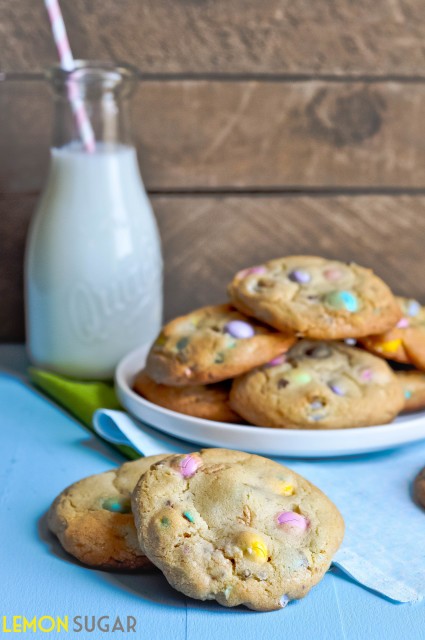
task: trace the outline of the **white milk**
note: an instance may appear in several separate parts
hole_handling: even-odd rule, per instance
[[[72,145],[52,151],[50,174],[31,226],[27,249],[25,270],[26,284],[27,341],[30,358],[36,365],[79,378],[110,378],[119,359],[138,345],[149,345],[160,330],[162,311],[162,265],[159,236],[152,210],[140,177],[135,149],[124,145],[106,146],[98,144],[95,154],[89,154]]]

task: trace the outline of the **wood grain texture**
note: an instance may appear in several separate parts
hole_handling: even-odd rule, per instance
[[[425,83],[407,83],[257,82],[207,82],[203,81],[167,82],[149,81],[141,83],[134,97],[134,128],[144,180],[150,190],[250,189],[257,190],[297,188],[351,188],[378,187],[425,188],[425,148],[421,134],[425,109]],[[0,84],[2,116],[0,143],[0,192],[29,192],[39,190],[45,178],[52,115],[51,99],[47,85],[40,81],[7,81]]]
[[[61,4],[75,55],[81,58],[115,58],[134,62],[144,73],[162,73],[301,74],[425,75],[425,3],[420,0],[329,0],[181,0],[62,0]],[[29,0],[4,0],[0,4],[0,34],[2,42],[0,69],[12,71],[31,71],[57,61],[42,1]]]
[[[400,294],[425,301],[425,280],[423,276],[425,265],[425,197],[413,196],[295,197],[184,197],[157,196],[152,199],[161,231],[165,264],[165,314],[167,319],[202,305],[226,300],[226,284],[238,269],[287,254],[316,254],[344,260],[353,260],[372,268]],[[23,334],[22,267],[24,240],[29,218],[35,207],[35,196],[8,195],[0,200],[0,340],[22,340]]]

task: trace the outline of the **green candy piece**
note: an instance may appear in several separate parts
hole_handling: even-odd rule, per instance
[[[112,512],[124,514],[131,513],[131,504],[129,499],[109,498],[104,500],[102,504],[102,508]]]
[[[189,338],[187,337],[182,337],[176,344],[176,346],[177,350],[181,351],[181,350],[185,349],[189,342]]]
[[[167,527],[171,526],[170,525],[170,522],[169,518],[164,516],[163,518],[162,516],[161,522],[160,520],[162,526]]]
[[[224,362],[224,354],[220,352],[219,354],[218,352],[214,360],[214,363],[219,364],[220,364]]]
[[[298,372],[300,373],[294,372],[291,377],[293,381],[294,382],[300,384],[305,384],[309,383],[312,379],[311,375],[305,372]]]
[[[332,307],[338,310],[346,310],[350,312],[356,312],[358,309],[358,301],[356,296],[352,293],[348,291],[334,291],[327,294],[324,299],[327,304]]]

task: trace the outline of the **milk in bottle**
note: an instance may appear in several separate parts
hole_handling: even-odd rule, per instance
[[[87,379],[106,379],[112,377],[115,365],[126,353],[137,346],[148,346],[159,332],[162,312],[162,263],[159,237],[155,219],[140,176],[135,148],[131,145],[125,120],[125,103],[135,78],[131,68],[80,62],[72,73],[56,69],[50,77],[57,91],[56,139],[51,152],[50,173],[31,225],[27,245],[25,268],[26,293],[27,342],[30,359],[38,366],[71,376]],[[97,138],[94,152],[89,153],[79,139],[78,130],[68,103],[67,85],[71,81],[77,83]]]

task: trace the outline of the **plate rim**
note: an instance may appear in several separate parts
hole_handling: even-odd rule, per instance
[[[372,440],[375,435],[383,437],[398,434],[403,426],[408,426],[412,430],[419,427],[421,423],[424,428],[423,438],[417,435],[409,437],[401,442],[384,444],[378,448],[371,443],[370,451],[363,446],[358,449],[364,453],[399,447],[425,438],[425,410],[399,416],[390,423],[365,427],[359,427],[339,429],[282,429],[221,422],[199,418],[171,410],[149,401],[138,394],[131,387],[128,380],[129,375],[134,376],[141,369],[141,363],[136,371],[132,365],[134,360],[139,360],[142,364],[150,348],[143,346],[133,350],[121,359],[115,370],[115,386],[121,402],[123,396],[155,413],[159,416],[164,415],[172,419],[188,422],[192,427],[203,427],[225,429],[235,435],[246,436],[261,435],[266,438],[271,436],[275,439],[282,439],[281,444],[292,436],[300,441],[300,450],[304,442],[306,446],[306,455],[311,456],[312,447],[307,445],[312,436],[324,446],[332,441],[333,446],[340,445],[351,437],[358,437],[361,441],[365,435],[367,440]],[[162,432],[170,434],[169,430],[149,423],[149,426]],[[326,455],[356,455],[339,450]],[[124,407],[139,420],[142,420],[128,406]],[[316,457],[325,457],[318,447]],[[181,439],[187,438],[183,433]],[[301,452],[297,457],[303,457]],[[279,455],[292,455],[288,453]]]

